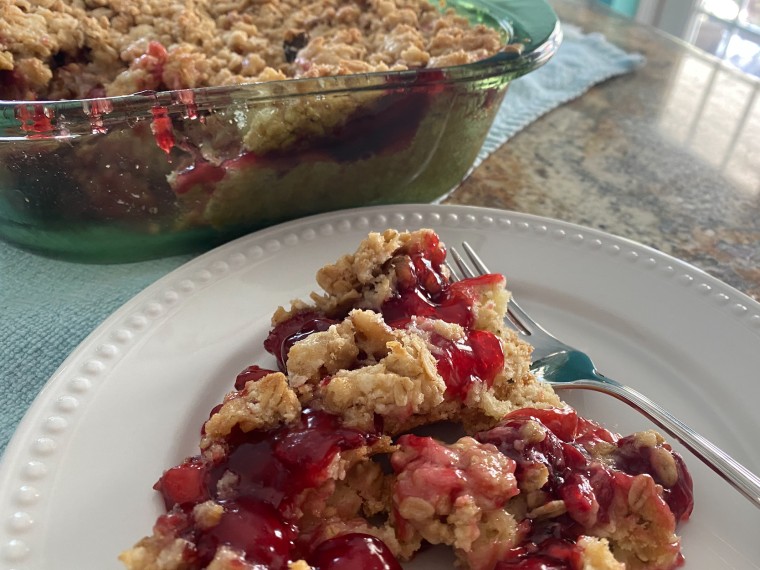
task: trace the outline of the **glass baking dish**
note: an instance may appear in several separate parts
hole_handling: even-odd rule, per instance
[[[70,260],[105,263],[132,261],[204,250],[254,230],[294,218],[332,210],[375,204],[429,202],[453,189],[472,166],[511,80],[537,69],[554,54],[562,38],[555,12],[542,0],[451,0],[446,4],[473,21],[501,29],[505,46],[497,55],[475,63],[453,67],[324,77],[161,92],[144,92],[128,96],[56,101],[0,101],[0,238],[25,249]]]

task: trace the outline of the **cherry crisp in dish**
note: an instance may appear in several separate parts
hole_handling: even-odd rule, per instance
[[[684,563],[675,526],[689,518],[693,506],[692,481],[681,457],[653,430],[622,437],[577,414],[530,372],[531,348],[503,324],[509,294],[502,275],[492,274],[451,283],[445,263],[446,249],[433,231],[400,232],[371,233],[354,252],[319,270],[316,280],[325,292],[276,310],[265,347],[276,359],[278,371],[253,364],[236,377],[234,388],[212,412],[200,433],[200,453],[165,471],[154,487],[162,496],[166,511],[156,521],[153,532],[119,557],[130,570],[357,569],[396,569],[432,544],[452,548],[459,568],[475,570],[671,569]],[[446,441],[429,436],[442,426],[456,426],[463,436]]]
[[[27,248],[77,260],[130,261],[209,248],[259,228],[310,214],[381,203],[429,202],[455,187],[472,166],[512,79],[538,68],[556,51],[560,36],[555,15],[542,0],[527,9],[524,0],[279,0],[0,0],[0,187],[0,237]],[[534,30],[519,23],[539,19]]]

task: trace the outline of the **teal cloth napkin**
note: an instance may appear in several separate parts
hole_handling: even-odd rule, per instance
[[[71,263],[39,257],[0,242],[0,454],[4,451],[17,424],[46,381],[83,339],[113,311],[144,288],[191,258],[184,256],[131,264],[102,266]],[[525,126],[553,108],[580,95],[593,85],[610,77],[631,71],[644,61],[640,55],[624,53],[597,34],[584,35],[576,28],[564,26],[565,39],[556,56],[543,68],[514,82],[478,159],[478,163]]]

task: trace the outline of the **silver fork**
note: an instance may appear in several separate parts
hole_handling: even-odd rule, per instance
[[[704,437],[699,434],[652,400],[633,389],[599,373],[587,354],[559,340],[543,328],[524,311],[512,297],[509,303],[508,314],[504,322],[526,339],[534,348],[532,369],[536,376],[559,390],[572,388],[593,390],[609,394],[633,407],[682,444],[760,509],[760,478]],[[465,277],[473,277],[491,272],[467,242],[463,242],[462,246],[477,270],[477,274],[454,248],[448,248],[458,268]],[[454,269],[449,266],[454,281],[459,279]]]

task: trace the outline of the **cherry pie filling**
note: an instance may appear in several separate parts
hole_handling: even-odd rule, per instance
[[[285,568],[300,558],[319,570],[356,568],[397,570],[401,566],[381,539],[361,532],[348,532],[315,544],[299,542],[299,501],[306,490],[318,488],[329,480],[328,468],[339,453],[370,445],[382,435],[380,431],[367,433],[342,425],[339,417],[306,408],[296,422],[272,430],[244,432],[236,428],[226,439],[226,453],[212,460],[198,455],[165,472],[154,488],[162,494],[167,510],[155,527],[187,540],[192,546],[183,553],[191,568],[203,568],[211,562],[218,547],[224,544],[244,554],[246,561],[275,569]],[[647,473],[661,489],[662,509],[670,511],[676,522],[687,520],[693,508],[692,481],[682,459],[665,442],[652,446],[639,446],[634,436],[620,437],[567,408],[522,409],[509,413],[497,426],[473,436],[481,444],[490,444],[508,458],[518,485],[539,468],[548,470],[548,478],[540,489],[548,501],[563,500],[566,510],[557,516],[525,518],[519,522],[519,543],[496,563],[495,569],[580,570],[584,561],[577,539],[610,522],[615,493],[627,493],[635,476]],[[490,385],[504,365],[503,345],[495,334],[474,328],[473,306],[483,285],[503,282],[503,276],[487,275],[452,283],[443,268],[447,251],[434,234],[386,262],[396,275],[396,291],[378,310],[392,328],[405,328],[420,317],[442,320],[464,326],[465,336],[456,342],[434,333],[430,334],[439,373],[446,383],[446,399],[464,400],[474,384]],[[273,328],[263,346],[276,357],[280,371],[286,371],[288,351],[296,343],[339,322],[345,315],[326,315],[314,310],[297,313]],[[437,472],[426,492],[450,493],[461,484],[461,473],[451,466],[426,457],[423,452],[415,465]],[[397,439],[398,449],[441,450],[427,455],[446,455],[445,445],[423,437],[403,435]],[[223,508],[217,524],[206,528],[194,522],[193,509],[211,499]],[[253,365],[239,374],[234,384],[237,391],[273,372]],[[672,458],[676,477],[661,478],[656,463],[663,453]],[[536,427],[543,433],[541,438],[525,439],[526,428]],[[223,488],[232,479],[235,493],[228,497]],[[518,492],[517,488],[504,495],[497,508]],[[405,523],[397,519],[397,534]]]
[[[187,459],[180,465],[166,471],[154,487],[162,495],[168,514],[159,519],[158,527],[171,527],[175,535],[188,540],[195,548],[185,553],[186,560],[194,568],[202,568],[210,564],[219,545],[226,545],[245,553],[246,560],[273,568],[287,568],[287,564],[302,557],[297,548],[298,501],[305,490],[317,488],[328,480],[328,466],[340,452],[368,445],[378,439],[378,434],[361,432],[342,426],[336,416],[306,408],[297,422],[272,430],[255,430],[245,433],[236,428],[227,439],[228,450],[221,459],[211,460],[198,456]],[[211,499],[224,508],[217,524],[205,529],[194,523],[191,515],[193,508]],[[226,498],[220,481],[224,478],[234,478],[234,498]],[[367,549],[363,542],[357,541],[350,549]]]

